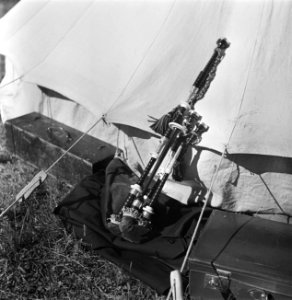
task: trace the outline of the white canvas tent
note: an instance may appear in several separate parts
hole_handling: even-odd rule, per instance
[[[219,37],[225,37],[232,43],[204,99],[196,105],[196,109],[210,127],[201,144],[204,148],[197,163],[195,149],[189,158],[186,178],[191,179],[197,171],[201,179],[208,186],[221,152],[225,150],[245,163],[239,165],[228,159],[223,160],[213,190],[215,202],[222,203],[223,208],[238,211],[247,211],[274,214],[292,214],[291,198],[292,194],[291,156],[292,136],[290,128],[290,117],[292,113],[292,51],[292,19],[292,1],[270,0],[247,1],[241,0],[137,1],[51,0],[41,1],[23,0],[0,21],[0,52],[7,56],[7,73],[1,85],[1,116],[4,121],[35,110],[84,132],[100,117],[111,126],[101,122],[89,133],[126,150],[129,165],[146,164],[151,150],[156,146],[157,139],[144,134],[140,130],[149,131],[148,115],[158,118],[186,99],[193,82],[210,57]],[[67,97],[73,101],[49,97],[43,94],[38,86],[49,88]],[[259,172],[252,173],[246,166],[251,160]],[[274,168],[280,162],[286,165]],[[126,131],[120,124],[129,126]],[[280,220],[287,221],[286,216]],[[120,133],[117,128],[124,129]]]

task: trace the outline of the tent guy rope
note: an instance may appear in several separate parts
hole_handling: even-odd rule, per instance
[[[29,197],[29,196],[33,191],[36,188],[44,181],[46,177],[45,175],[78,143],[82,138],[102,120],[106,121],[106,113],[99,119],[86,131],[49,167],[46,171],[40,171],[17,195],[14,201],[6,208],[0,213],[0,218],[3,216],[18,202]],[[82,18],[82,17],[90,8],[94,1],[91,1],[85,9],[79,16],[72,25],[68,28],[55,45],[53,49],[49,53],[43,57],[43,59],[36,64],[32,66],[29,70],[25,72],[21,75],[14,79],[0,86],[0,89],[4,88],[9,85],[17,81],[22,79],[31,72],[44,62],[51,53],[65,38],[68,34]],[[124,93],[140,67],[147,56],[151,48],[155,42],[158,38],[170,15],[174,7],[176,0],[172,4],[161,26],[158,30],[155,36],[148,47],[144,55],[140,61],[137,65],[121,92],[119,96],[114,100],[108,111],[109,112],[114,105],[120,98]],[[36,14],[40,11],[38,11],[34,14]]]
[[[180,278],[180,275],[183,274],[195,240],[198,236],[199,229],[201,224],[204,213],[211,198],[212,189],[218,174],[221,165],[226,154],[226,147],[225,145],[225,150],[223,151],[219,161],[217,165],[214,166],[214,171],[212,175],[211,182],[207,192],[203,206],[200,213],[199,217],[192,235],[183,261],[181,266],[179,270],[175,270],[171,272],[170,277],[171,285],[171,289],[170,289],[167,297],[166,300],[170,299],[171,293],[173,296],[175,292],[175,290],[177,295],[183,294],[181,292],[179,293],[173,285],[173,280],[174,278],[178,280],[179,282]],[[173,300],[182,300],[184,299],[176,297],[178,298],[173,297]],[[178,287],[182,287],[181,283]]]
[[[27,199],[31,194],[40,184],[44,182],[47,177],[47,175],[52,168],[72,149],[75,145],[79,143],[81,139],[93,129],[102,119],[102,117],[101,117],[71,145],[63,154],[44,171],[45,170],[42,170],[34,176],[32,180],[16,195],[15,200],[11,203],[1,212],[0,217],[1,218],[17,203],[20,201]]]
[[[97,121],[86,131],[50,166],[46,171],[40,171],[17,195],[14,201],[6,208],[0,213],[0,218],[3,216],[18,202],[29,197],[29,196],[33,191],[36,188],[44,181],[48,172],[69,152],[83,137],[103,119],[106,114],[105,114]],[[176,1],[175,0],[172,5],[163,23],[159,29],[156,35],[150,44],[146,51],[144,57],[140,61],[133,72],[120,94],[116,99],[108,110],[110,112],[111,107],[116,103],[123,94],[134,77],[137,71],[146,57],[152,46],[159,36],[162,29],[170,15]],[[28,74],[40,65],[50,54],[52,49],[44,58],[26,72],[18,77],[0,86],[0,90],[1,89],[15,82],[24,78],[26,74]],[[54,50],[60,43],[74,27],[81,19],[84,14],[86,13],[93,3],[93,0],[78,18],[67,30],[59,40],[54,47]]]

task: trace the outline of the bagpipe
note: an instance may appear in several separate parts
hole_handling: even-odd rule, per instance
[[[202,117],[195,111],[194,107],[197,102],[203,98],[216,74],[217,67],[225,55],[225,51],[230,45],[226,38],[217,40],[217,45],[212,56],[205,67],[199,74],[193,85],[189,96],[187,100],[181,103],[171,111],[154,122],[150,127],[161,136],[158,146],[155,152],[151,154],[151,158],[135,184],[131,185],[130,190],[119,213],[110,215],[107,222],[109,228],[113,227],[117,228],[120,235],[125,239],[136,244],[140,242],[139,236],[149,233],[153,230],[152,218],[155,213],[155,204],[158,200],[165,184],[171,173],[174,180],[180,181],[182,176],[177,167],[181,161],[188,147],[197,145],[201,142],[203,134],[208,131],[209,126],[202,121]],[[163,162],[166,163],[163,171],[158,171]],[[168,157],[167,163],[163,161]]]

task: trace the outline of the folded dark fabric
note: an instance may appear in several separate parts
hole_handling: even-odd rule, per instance
[[[120,236],[108,231],[107,220],[110,215],[119,211],[130,188],[130,184],[134,183],[137,179],[136,175],[130,170],[128,166],[119,159],[114,159],[107,165],[106,170],[100,168],[93,174],[83,179],[61,202],[54,211],[62,220],[67,229],[74,232],[75,236],[94,249],[101,255],[120,266],[156,290],[161,295],[169,289],[169,274],[172,270],[180,267],[201,207],[187,207],[170,198],[161,196],[156,211],[156,217],[153,221],[155,228],[154,233],[142,242],[138,244],[134,244],[125,240]],[[209,211],[205,216],[208,217]]]

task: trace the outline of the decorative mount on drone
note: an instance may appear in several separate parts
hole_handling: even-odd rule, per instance
[[[119,214],[113,214],[109,217],[108,222],[109,228],[117,226],[122,237],[128,241],[136,243],[140,242],[140,237],[137,238],[137,230],[141,229],[141,234],[145,235],[152,230],[152,224],[151,220],[154,213],[153,206],[158,199],[163,187],[171,173],[175,180],[180,180],[180,176],[175,176],[174,171],[175,166],[182,158],[185,152],[189,146],[195,146],[201,142],[202,136],[209,128],[205,123],[201,121],[202,117],[193,109],[198,100],[203,98],[216,74],[217,67],[225,55],[225,51],[230,45],[226,38],[217,40],[217,45],[212,56],[205,67],[199,74],[193,85],[192,90],[187,100],[176,107],[170,112],[154,122],[151,127],[154,131],[162,135],[159,145],[155,152],[151,154],[150,160],[136,183],[130,187],[130,191]],[[170,157],[163,172],[158,174],[158,170],[162,163],[166,157]]]

